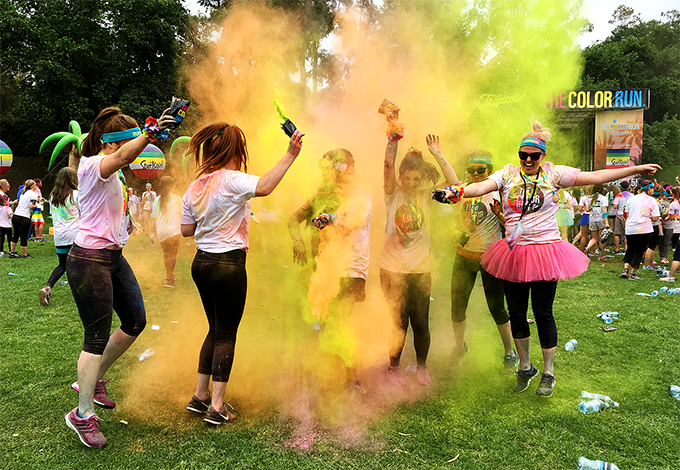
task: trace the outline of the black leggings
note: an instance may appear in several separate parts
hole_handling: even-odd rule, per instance
[[[380,279],[382,290],[391,310],[393,321],[393,327],[390,337],[390,367],[398,367],[405,342],[406,332],[410,322],[414,336],[414,344],[418,365],[425,366],[430,346],[429,313],[431,286],[431,273],[409,274],[397,273],[381,269],[380,274]]]
[[[531,295],[532,308],[534,315],[538,332],[540,344],[543,349],[549,349],[557,346],[557,331],[553,313],[553,304],[557,285],[557,281],[538,281],[523,283],[516,283],[504,280],[505,292],[509,313],[513,338],[518,339],[530,338],[530,330],[527,321],[527,316],[529,297]]]
[[[14,215],[12,218],[12,224],[14,229],[14,233],[11,241],[16,244],[19,239],[21,239],[20,246],[27,246],[28,237],[31,224],[30,223],[30,219],[26,217]]]
[[[235,250],[223,253],[209,253],[198,249],[191,268],[192,277],[198,289],[209,324],[209,329],[200,351],[198,373],[212,376],[213,381],[227,382],[232,368],[237,331],[244,312],[247,288],[247,278],[245,265],[246,252],[242,250]]]
[[[471,293],[475,283],[478,271],[480,272],[487,304],[496,324],[501,325],[509,322],[509,317],[505,307],[503,281],[491,275],[482,268],[480,260],[471,260],[457,253],[454,261],[451,282],[451,318],[454,323],[459,323],[466,320],[466,311]]]
[[[627,247],[623,262],[631,265],[632,269],[638,269],[641,261],[649,244],[653,234],[654,233],[650,233],[626,235],[627,241]]]
[[[12,228],[10,227],[0,227],[0,251],[4,252],[5,250],[4,249],[5,237],[7,237],[8,249],[9,250],[12,237]]]
[[[66,246],[56,246],[59,263],[58,266],[54,268],[54,269],[50,276],[46,285],[52,288],[56,283],[62,276],[66,271],[66,264],[68,256],[68,252],[72,246],[70,245]],[[58,251],[64,251],[61,253]]]
[[[658,225],[654,225],[650,240],[649,240],[647,248],[653,251],[657,248],[659,241],[660,237],[659,236],[659,227]]]
[[[91,354],[102,355],[109,339],[114,309],[121,322],[121,329],[126,335],[137,337],[146,326],[146,318],[142,295],[134,273],[122,254],[122,250],[86,249],[74,244],[69,252],[66,264],[66,273],[85,331],[83,351]]]

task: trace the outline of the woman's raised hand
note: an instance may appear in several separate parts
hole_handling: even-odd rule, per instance
[[[436,157],[442,155],[439,137],[435,135],[429,135],[429,133],[426,137],[426,142],[428,146],[428,149],[432,155]]]
[[[162,130],[172,128],[174,124],[177,124],[173,116],[169,115],[170,108],[166,108],[158,120],[158,127]]]
[[[304,243],[301,238],[294,241],[293,250],[293,257],[294,261],[301,266],[303,266],[307,263],[307,259],[306,250]]]
[[[293,134],[289,142],[287,153],[291,154],[293,157],[297,157],[301,151],[302,143],[302,135],[298,129]]]

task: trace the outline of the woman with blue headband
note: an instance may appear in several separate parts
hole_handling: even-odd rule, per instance
[[[122,114],[118,107],[109,107],[100,112],[82,146],[82,157],[77,171],[81,222],[66,262],[66,273],[85,331],[84,344],[78,362],[78,381],[71,386],[79,393],[79,405],[65,416],[66,424],[77,433],[82,443],[91,448],[103,447],[107,443],[99,428],[99,420],[94,410],[94,404],[106,408],[115,408],[115,403],[107,397],[103,377],[107,370],[132,344],[145,327],[146,319],[142,295],[133,271],[121,253],[133,227],[129,218],[127,185],[121,169],[132,163],[150,142],[168,137],[166,127],[175,122],[174,117],[164,114],[159,121],[149,117],[143,131],[132,117]],[[121,325],[111,334],[113,309],[119,317]]]
[[[626,221],[625,232],[627,243],[627,247],[624,259],[624,270],[619,277],[633,280],[643,279],[637,275],[637,271],[654,234],[654,223],[659,221],[660,215],[659,204],[652,196],[654,189],[654,184],[646,179],[640,182],[639,193],[629,198],[625,205],[624,214]]]
[[[495,191],[501,192],[506,224],[506,238],[493,243],[482,256],[481,266],[490,274],[503,280],[513,336],[520,361],[514,392],[521,392],[527,389],[531,380],[539,375],[539,371],[531,362],[529,354],[530,332],[526,317],[530,295],[542,350],[544,370],[536,394],[543,397],[552,396],[555,379],[553,363],[557,342],[557,330],[553,314],[553,304],[558,280],[577,277],[587,269],[588,259],[580,250],[561,239],[555,216],[558,207],[559,189],[603,183],[641,173],[652,175],[662,167],[652,164],[587,172],[571,167],[553,164],[545,160],[550,132],[537,121],[532,121],[532,131],[524,136],[519,146],[519,166],[509,164],[484,181],[466,186],[455,186],[447,189],[446,200],[457,202],[464,197],[476,197]]]
[[[457,365],[470,348],[465,341],[467,307],[478,273],[481,277],[487,304],[502,340],[504,351],[502,371],[509,374],[515,373],[519,357],[514,350],[509,319],[505,305],[503,281],[489,274],[481,265],[481,258],[485,250],[494,242],[503,238],[503,229],[505,222],[502,211],[500,194],[496,191],[474,198],[466,199],[460,212],[461,226],[466,232],[457,245],[451,281],[451,314],[454,337],[456,343],[451,360]],[[493,173],[491,154],[486,151],[477,151],[470,155],[467,169],[468,181],[472,183],[482,182]]]

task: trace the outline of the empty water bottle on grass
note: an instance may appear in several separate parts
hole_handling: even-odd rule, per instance
[[[595,413],[604,410],[609,407],[605,402],[600,400],[594,399],[595,400],[583,401],[579,403],[578,408],[581,413],[586,414]]]
[[[593,394],[586,391],[582,391],[580,396],[582,400],[598,400],[603,402],[611,407],[617,407],[620,405],[608,396],[599,394]]]
[[[578,345],[578,344],[577,340],[573,339],[572,339],[565,344],[565,350],[570,351],[571,351],[575,350]]]
[[[154,350],[149,348],[139,355],[138,356],[139,361],[143,361],[155,354],[155,351]]]
[[[671,385],[669,388],[669,392],[671,396],[678,400],[680,400],[680,387],[676,385]]]
[[[583,457],[579,457],[577,470],[620,470],[619,467],[614,464],[600,460],[590,460]]]

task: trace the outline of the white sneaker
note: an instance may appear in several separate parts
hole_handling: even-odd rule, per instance
[[[675,278],[670,276],[666,276],[659,279],[660,281],[669,282],[675,282]]]

